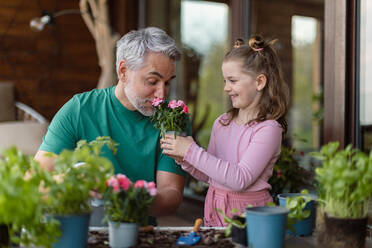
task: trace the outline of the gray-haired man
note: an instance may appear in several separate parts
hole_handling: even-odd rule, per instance
[[[140,179],[157,182],[158,193],[151,208],[151,215],[156,216],[173,213],[182,201],[185,172],[170,158],[161,153],[159,141],[159,132],[155,130],[149,118],[153,113],[152,100],[157,97],[162,98],[166,97],[171,81],[175,76],[175,61],[179,60],[181,55],[176,46],[174,40],[163,31],[157,28],[150,27],[136,31],[132,31],[122,37],[117,43],[117,73],[119,81],[117,85],[106,89],[94,90],[76,95],[62,107],[53,119],[41,146],[35,157],[44,168],[53,169],[53,158],[44,156],[48,151],[58,154],[64,149],[74,149],[78,140],[83,139],[89,141],[94,140],[98,136],[109,136],[115,141],[119,143],[118,151],[116,155],[105,149],[105,156],[111,160],[115,169],[115,173],[123,173],[133,181]]]

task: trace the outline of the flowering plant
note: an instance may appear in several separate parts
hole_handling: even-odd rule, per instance
[[[165,135],[166,131],[170,131],[181,132],[185,131],[187,126],[187,120],[189,112],[187,105],[181,100],[172,100],[167,104],[164,100],[159,98],[155,98],[151,104],[155,107],[155,111],[151,119],[154,123],[155,128],[159,129],[162,137]]]
[[[304,156],[304,152],[299,152],[293,147],[282,146],[280,155],[277,161],[274,166],[273,171],[273,176],[269,179],[269,183],[272,187],[271,191],[271,195],[275,197],[279,194],[285,192],[299,192],[303,188],[311,185],[312,172],[307,170],[299,165],[299,158]]]
[[[134,183],[131,182],[129,178],[122,174],[117,174],[117,175],[110,177],[106,182],[107,189],[104,195],[105,205],[105,212],[106,214],[105,219],[115,222],[126,222],[139,224],[140,226],[147,225],[148,217],[148,210],[157,192],[156,186],[154,182],[147,182],[143,180],[139,180]]]

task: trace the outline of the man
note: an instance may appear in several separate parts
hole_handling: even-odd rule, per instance
[[[117,42],[116,63],[118,82],[117,86],[99,90],[94,90],[76,95],[60,109],[52,121],[40,147],[35,157],[44,168],[53,169],[53,158],[44,156],[48,151],[58,154],[64,149],[74,149],[78,140],[85,139],[89,142],[99,136],[110,136],[115,142],[119,143],[117,154],[113,155],[107,148],[103,155],[111,160],[115,169],[115,173],[121,173],[126,175],[133,181],[140,179],[148,181],[156,181],[158,193],[150,210],[150,215],[159,216],[172,213],[177,209],[182,200],[185,172],[170,158],[161,153],[159,141],[159,133],[153,126],[149,118],[153,113],[154,109],[151,103],[154,98],[163,98],[167,95],[171,81],[175,76],[175,61],[179,60],[181,55],[176,46],[174,40],[163,31],[157,28],[150,27],[136,31],[132,31],[125,35]]]

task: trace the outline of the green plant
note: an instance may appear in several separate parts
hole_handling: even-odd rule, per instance
[[[298,221],[300,221],[310,216],[311,212],[310,210],[305,210],[306,205],[311,201],[315,199],[309,196],[309,194],[307,190],[302,190],[300,195],[298,195],[291,197],[287,197],[286,200],[286,207],[289,211],[287,219],[287,228],[291,230],[292,232],[296,232],[295,231],[293,224],[294,224]]]
[[[113,176],[106,182],[107,188],[106,192],[104,193],[105,205],[105,221],[109,220],[115,222],[123,222],[136,223],[141,226],[148,225],[148,211],[150,206],[153,201],[157,191],[154,182],[147,182],[143,180],[139,180],[133,183],[124,175],[118,174]]]
[[[308,179],[312,177],[312,173],[299,165],[298,158],[300,156],[304,156],[303,152],[298,152],[294,147],[281,146],[281,153],[277,161],[274,166],[273,171],[273,175],[269,180],[269,184],[273,187],[270,191],[272,196],[276,196],[281,193],[286,192],[298,192],[302,188],[310,185],[312,181]]]
[[[240,220],[231,218],[226,215],[223,211],[219,209],[214,209],[224,217],[224,222],[228,224],[225,231],[225,237],[230,236],[232,227],[233,225],[241,229],[242,229],[246,227],[246,223],[242,223]],[[231,213],[234,214],[240,211],[236,208],[235,208],[231,210]],[[244,217],[244,214],[239,215],[242,217]]]
[[[0,224],[4,224],[8,226],[11,241],[17,244],[21,242],[27,246],[34,245],[40,247],[49,247],[60,233],[57,221],[51,218],[47,218],[44,213],[45,207],[43,203],[43,195],[39,190],[40,186],[47,186],[51,184],[53,180],[48,171],[43,171],[38,163],[31,158],[26,156],[16,148],[12,147],[4,151],[0,159]]]
[[[173,100],[168,103],[163,100],[159,98],[155,98],[151,104],[155,107],[155,111],[151,118],[152,122],[154,123],[154,127],[160,130],[160,133],[162,137],[164,136],[166,131],[175,131],[182,132],[186,131],[188,116],[189,111],[188,108],[184,102],[180,100]]]
[[[113,175],[113,167],[110,161],[106,158],[100,156],[104,144],[115,153],[117,144],[110,138],[106,136],[99,137],[95,140],[88,143],[84,140],[79,141],[75,150],[63,150],[55,161],[53,174],[56,181],[50,186],[47,201],[46,199],[51,214],[64,215],[85,213],[90,212],[90,207],[88,202],[90,198],[90,194],[93,189],[99,192],[104,192],[106,179]]]
[[[320,200],[324,205],[324,210],[329,216],[344,218],[363,218],[367,216],[369,202],[372,195],[372,151],[368,156],[357,149],[353,149],[350,144],[343,150],[338,150],[339,146],[339,142],[331,142],[321,148],[320,152],[313,152],[312,155],[322,161],[322,166],[315,169],[318,184],[319,196]]]

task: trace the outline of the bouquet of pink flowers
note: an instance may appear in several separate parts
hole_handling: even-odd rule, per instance
[[[136,223],[141,226],[148,224],[148,211],[151,204],[152,203],[157,192],[156,186],[154,182],[147,182],[143,180],[139,180],[133,183],[123,174],[118,174],[108,179],[106,182],[107,189],[104,195],[105,204],[105,219],[114,222],[123,222]]]
[[[187,105],[181,100],[172,100],[167,104],[164,100],[159,98],[155,98],[151,104],[155,107],[155,111],[151,119],[154,123],[155,128],[160,129],[161,138],[165,135],[166,131],[173,131],[181,133],[185,131],[187,126],[187,122],[189,111]]]

